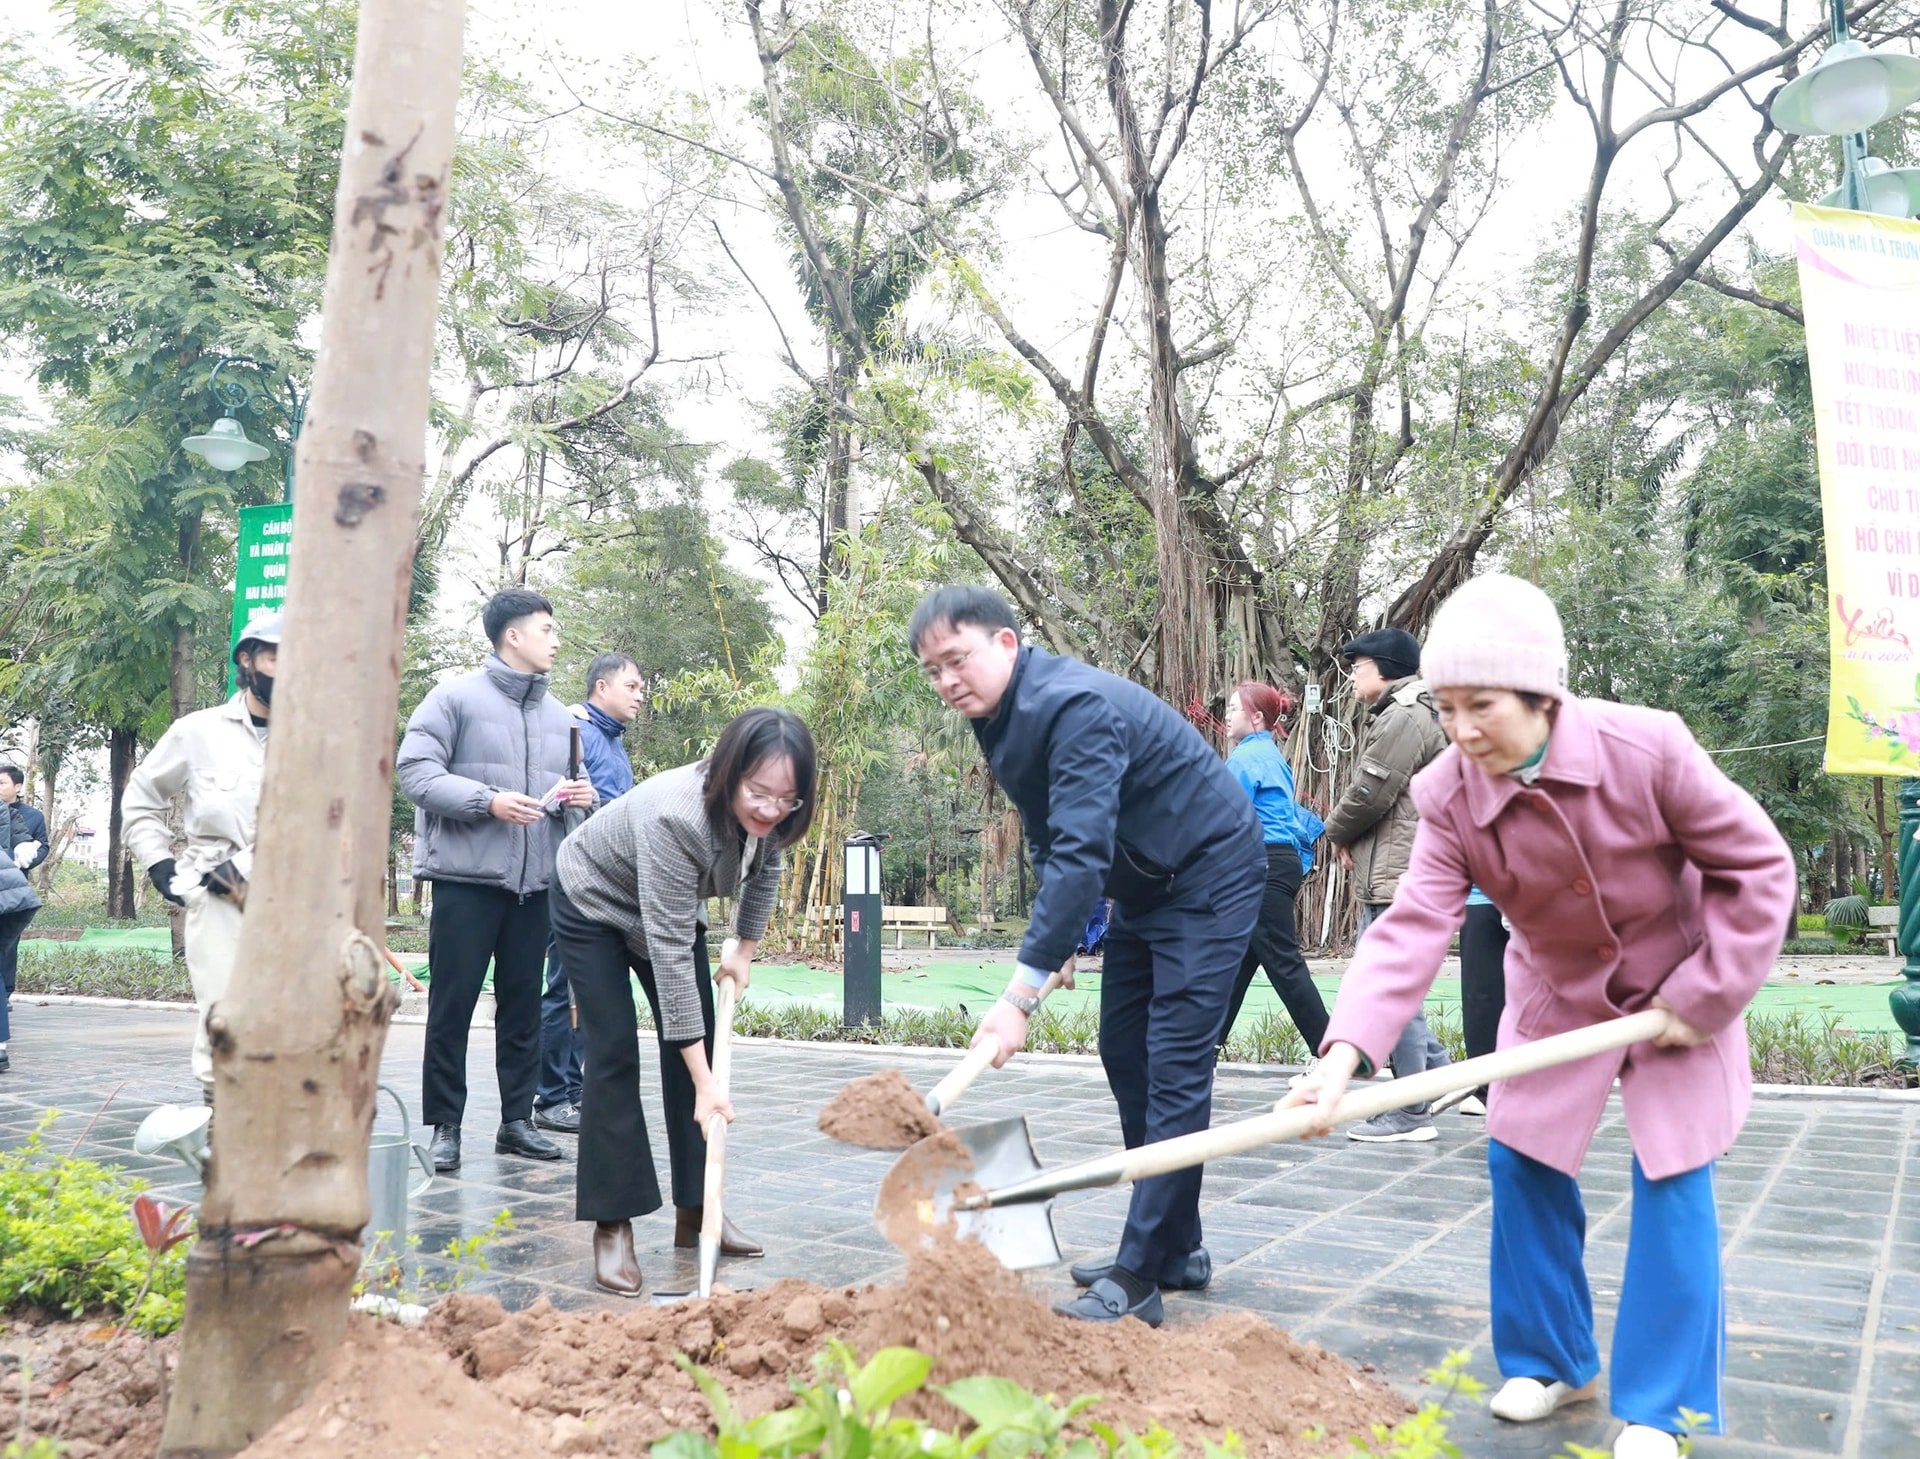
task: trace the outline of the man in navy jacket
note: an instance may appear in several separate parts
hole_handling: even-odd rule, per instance
[[[620,740],[637,717],[643,700],[643,682],[638,666],[623,652],[602,652],[593,659],[587,672],[587,696],[570,711],[579,725],[583,766],[601,808],[633,788],[634,778],[631,762]],[[557,1132],[579,1134],[583,1079],[583,1042],[580,1029],[574,1027],[571,994],[555,941],[550,937],[547,950],[546,981],[540,1004],[541,1032],[541,1064],[533,1117],[536,1127]]]
[[[1266,861],[1251,801],[1197,731],[1163,701],[1131,681],[1021,643],[1010,605],[985,589],[947,586],[921,601],[910,622],[910,644],[943,701],[968,717],[994,775],[1020,812],[1040,885],[1014,977],[977,1034],[1000,1042],[999,1065],[1023,1046],[1039,988],[1056,969],[1066,971],[1091,911],[1103,894],[1115,899],[1101,985],[1100,1050],[1128,1148],[1203,1129],[1210,1123],[1216,1040],[1261,901]],[[1056,1310],[1083,1320],[1113,1321],[1130,1314],[1157,1326],[1163,1315],[1160,1287],[1203,1288],[1212,1276],[1199,1218],[1199,1169],[1137,1181],[1119,1251],[1111,1258],[1074,1266],[1073,1277],[1089,1290]]]

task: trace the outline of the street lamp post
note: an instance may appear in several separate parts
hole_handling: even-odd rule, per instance
[[[1795,134],[1838,136],[1842,143],[1842,185],[1819,200],[1823,206],[1909,218],[1920,212],[1920,169],[1894,167],[1868,154],[1868,130],[1920,101],[1920,57],[1866,47],[1849,35],[1845,0],[1830,0],[1831,44],[1809,71],[1785,85],[1770,104],[1770,118],[1781,130]],[[1904,957],[1903,984],[1890,995],[1891,1012],[1908,1040],[1901,1064],[1920,1069],[1920,779],[1905,778],[1899,786],[1899,914],[1895,946]]]
[[[262,394],[238,378],[221,379],[221,372],[230,365],[247,365],[270,374],[279,373],[290,400],[289,443],[283,462],[283,501],[291,502],[293,494],[295,449],[303,427],[306,404],[291,376],[262,361],[246,356],[222,356],[215,364],[208,380],[209,388],[227,412],[203,433],[182,440],[183,449],[204,459],[213,469],[227,473],[270,455],[268,448],[247,437],[238,417],[243,410],[258,410]]]

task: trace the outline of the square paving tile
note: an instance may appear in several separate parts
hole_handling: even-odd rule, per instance
[[[1920,1459],[1920,1106],[1760,1097],[1744,1137],[1717,1167],[1729,1286],[1728,1437],[1700,1441],[1701,1459]],[[1207,1293],[1169,1295],[1169,1322],[1185,1325],[1231,1310],[1258,1313],[1375,1371],[1415,1402],[1433,1396],[1422,1375],[1455,1347],[1476,1349],[1472,1371],[1494,1383],[1485,1300],[1490,1223],[1484,1127],[1466,1119],[1442,1119],[1440,1139],[1416,1148],[1325,1142],[1216,1162],[1203,1186],[1204,1224],[1217,1275]],[[852,1051],[742,1042],[728,1209],[770,1249],[766,1260],[723,1263],[722,1281],[757,1288],[790,1278],[853,1286],[893,1278],[902,1264],[868,1218],[873,1192],[894,1156],[839,1147],[814,1129],[818,1106],[845,1080],[892,1063],[925,1089],[953,1062],[951,1052]],[[496,1157],[492,1031],[477,1029],[470,1048],[466,1166],[415,1200],[409,1216],[420,1245],[403,1261],[434,1289],[459,1281],[519,1308],[544,1298],[567,1310],[622,1310],[624,1302],[591,1286],[587,1227],[573,1220],[574,1141],[554,1163]],[[151,1104],[198,1097],[185,1063],[189,1024],[180,1014],[46,1006],[32,1009],[37,1081],[0,1091],[0,1149],[26,1140],[48,1105],[64,1110],[50,1138],[74,1139],[122,1079],[125,1086],[88,1134],[89,1152],[146,1171],[157,1185],[192,1191],[179,1167],[131,1156],[131,1131]],[[992,1077],[971,1095],[962,1119],[1027,1114],[1044,1162],[1056,1164],[1113,1149],[1119,1131],[1097,1062],[1034,1058]],[[1587,1260],[1603,1352],[1610,1339],[1630,1217],[1629,1145],[1616,1103],[1604,1119],[1580,1182],[1591,1221]],[[1579,1405],[1536,1427],[1500,1424],[1479,1404],[1459,1401],[1451,1436],[1472,1459],[1543,1459],[1573,1443],[1605,1445],[1619,1426],[1600,1403]],[[1113,1249],[1130,1196],[1114,1188],[1060,1198],[1054,1212],[1062,1244],[1073,1257]],[[696,1276],[692,1253],[673,1249],[670,1211],[636,1221],[636,1240],[651,1291],[687,1290]],[[422,1030],[412,1025],[392,1029],[382,1075],[417,1109]],[[1269,1105],[1278,1081],[1267,1071],[1223,1070],[1218,1083],[1218,1119]],[[515,1212],[515,1230],[487,1247],[487,1270],[458,1267],[439,1256],[448,1242],[485,1231],[502,1208]],[[642,1092],[663,1180],[666,1146],[658,1115],[657,1044],[641,1041]],[[1064,1269],[1033,1274],[1033,1290],[1049,1300],[1070,1290]]]

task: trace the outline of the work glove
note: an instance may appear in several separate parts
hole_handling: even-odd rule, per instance
[[[176,863],[174,859],[166,858],[153,864],[146,870],[150,882],[164,899],[177,906],[185,906],[184,900],[172,891],[172,882],[176,874]]]
[[[16,846],[13,851],[13,858],[17,868],[24,871],[28,868],[40,849],[40,844],[36,841],[27,841]]]
[[[248,887],[248,881],[231,860],[226,860],[206,874],[205,882],[210,893],[231,900],[241,911],[245,909]]]

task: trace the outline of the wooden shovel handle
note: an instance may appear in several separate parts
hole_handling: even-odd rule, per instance
[[[1411,1076],[1350,1089],[1334,1112],[1333,1123],[1341,1124],[1372,1117],[1383,1112],[1433,1100],[1446,1093],[1518,1076],[1652,1039],[1666,1031],[1671,1016],[1665,1010],[1653,1009],[1527,1043]],[[988,1193],[974,1205],[998,1205],[1044,1198],[1066,1191],[1133,1181],[1188,1168],[1265,1145],[1301,1138],[1316,1130],[1320,1112],[1312,1105],[1286,1108],[1046,1172]]]
[[[976,1039],[960,1063],[942,1079],[926,1097],[927,1108],[937,1117],[943,1115],[992,1063],[998,1051],[997,1043],[989,1038],[980,1038],[976,1033]],[[1043,1004],[1048,995],[1061,984],[1061,975],[1056,970],[1037,991],[1039,1002]]]
[[[724,1180],[728,1123],[724,1115],[716,1113],[708,1120],[706,1132],[707,1147],[703,1186],[702,1237],[719,1241],[723,1222]],[[712,1069],[714,1081],[721,1096],[725,1099],[730,1094],[731,1044],[738,994],[734,978],[723,978],[718,984]]]

